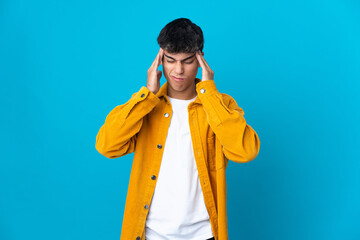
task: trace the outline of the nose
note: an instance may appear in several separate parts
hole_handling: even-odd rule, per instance
[[[184,68],[182,63],[181,62],[177,62],[174,69],[175,73],[179,75],[183,73],[184,72]]]

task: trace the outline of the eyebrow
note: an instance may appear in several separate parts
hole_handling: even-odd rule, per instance
[[[195,56],[197,54],[195,54],[182,60],[180,61],[185,61]],[[165,56],[171,59],[175,60],[177,59],[173,59],[175,58],[169,56],[164,53]]]

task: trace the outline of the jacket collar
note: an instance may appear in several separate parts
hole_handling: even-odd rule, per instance
[[[156,92],[156,96],[160,98],[163,97],[164,97],[167,102],[169,102],[169,100],[167,94],[167,90],[168,82],[166,81],[161,87],[158,92],[157,94]],[[195,100],[194,99],[194,103],[197,103],[201,104],[199,97],[197,96]],[[195,85],[199,83],[200,81],[201,83],[201,79],[197,78],[195,78]]]

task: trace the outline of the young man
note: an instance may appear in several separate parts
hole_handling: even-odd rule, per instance
[[[109,158],[117,158],[135,151],[130,178],[122,226],[121,240],[164,240],[170,239],[203,240],[210,239],[223,240],[228,239],[226,207],[226,183],[225,170],[229,160],[242,163],[255,159],[259,152],[260,142],[258,135],[245,121],[244,112],[232,97],[217,90],[214,80],[214,73],[204,59],[202,30],[188,19],[181,18],[168,23],[161,31],[158,38],[160,49],[154,61],[148,70],[146,87],[141,87],[125,104],[115,107],[108,115],[96,138],[96,149],[103,155]],[[160,88],[162,72],[157,70],[161,63],[166,81]],[[202,79],[196,78],[199,66],[202,70]]]

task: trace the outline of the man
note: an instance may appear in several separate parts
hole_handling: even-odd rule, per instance
[[[147,74],[147,83],[124,104],[114,108],[108,115],[96,138],[96,149],[107,158],[117,158],[135,151],[130,178],[121,234],[121,240],[149,240],[176,239],[199,240],[212,239],[221,240],[228,239],[226,207],[226,185],[225,170],[229,160],[242,163],[255,159],[259,152],[260,142],[258,135],[245,121],[243,111],[232,97],[217,90],[214,80],[214,73],[204,59],[202,30],[188,19],[181,17],[167,24],[161,31],[157,39],[160,49]],[[160,88],[162,72],[157,70],[161,63],[166,81]],[[196,78],[199,66],[202,70],[202,79]]]

